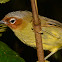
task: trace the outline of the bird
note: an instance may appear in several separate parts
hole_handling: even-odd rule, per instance
[[[33,20],[32,12],[28,11],[24,10],[26,11],[15,11],[11,12],[6,15],[5,16],[0,22],[0,24],[4,24],[10,28],[19,39],[20,40],[25,44],[32,47],[36,47],[35,34],[34,32],[32,18]],[[45,59],[46,60],[47,59],[56,52],[60,49],[61,49],[62,45],[62,23],[59,22],[55,20],[42,16],[38,15],[41,22],[42,31],[38,32],[42,35],[42,42],[44,51],[45,50],[49,50],[51,53],[46,56]]]

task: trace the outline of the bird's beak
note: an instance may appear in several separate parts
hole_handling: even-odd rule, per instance
[[[2,20],[1,19],[0,24],[7,24],[7,22],[5,22]]]

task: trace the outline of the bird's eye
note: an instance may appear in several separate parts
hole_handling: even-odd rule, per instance
[[[17,19],[13,18],[11,20],[10,18],[10,23],[13,24],[17,21],[15,20]]]

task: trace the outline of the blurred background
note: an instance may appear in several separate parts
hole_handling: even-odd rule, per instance
[[[7,30],[3,33],[3,35],[0,39],[2,41],[5,43],[12,49],[18,53],[19,53],[20,56],[25,59],[26,62],[36,62],[37,60],[37,54],[36,56],[37,52],[36,54],[36,49],[28,46],[24,44],[21,42],[20,41],[14,34],[12,31],[13,30],[10,30],[7,26]],[[38,0],[38,6],[39,14],[46,17],[56,20],[59,20],[57,21],[62,22],[62,1],[60,0]],[[4,4],[0,4],[0,20],[8,13],[13,11],[17,11],[21,10],[21,11],[25,10],[32,11],[31,6],[30,0],[10,0],[10,1]],[[48,59],[50,62],[62,62],[62,58],[61,60],[62,56],[62,50],[60,50],[57,52]],[[49,52],[50,51],[45,51],[45,57]]]

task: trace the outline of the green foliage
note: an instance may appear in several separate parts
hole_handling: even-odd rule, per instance
[[[0,41],[0,62],[25,62],[24,59],[21,58],[16,52],[11,49],[4,43]],[[7,26],[3,24],[0,24],[0,38],[2,35],[4,31],[5,33]]]
[[[7,30],[6,29],[7,26],[3,24],[0,24],[0,37],[1,37],[3,32]]]
[[[3,3],[5,3],[11,0],[0,0],[1,5]]]
[[[24,59],[21,58],[16,52],[11,49],[4,43],[0,41],[0,62],[25,62]]]

